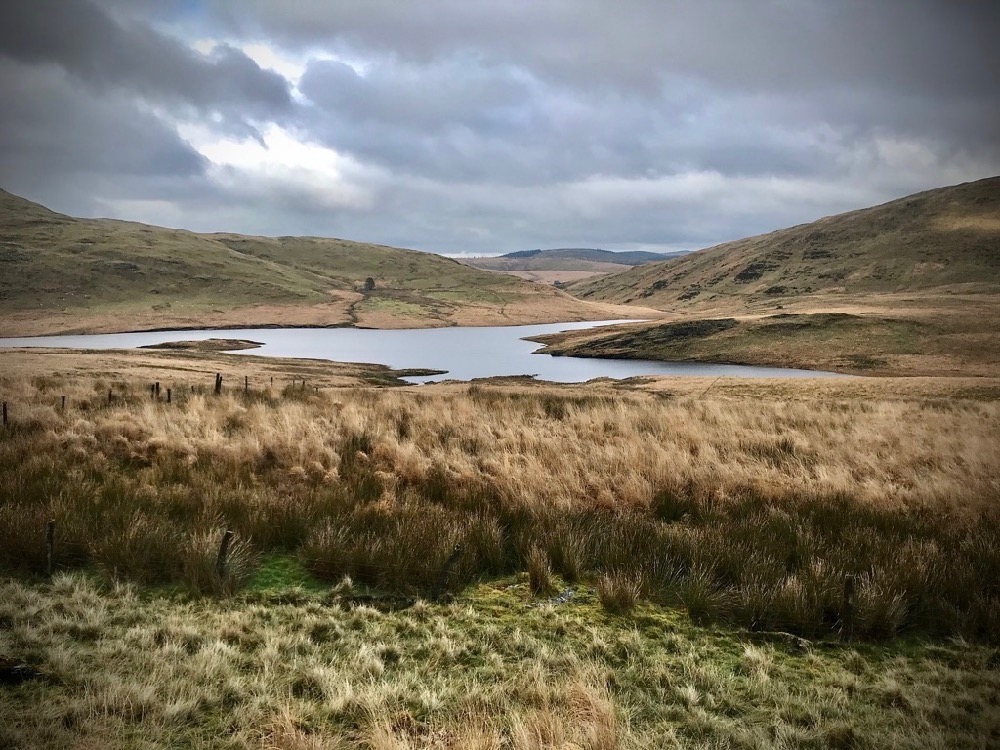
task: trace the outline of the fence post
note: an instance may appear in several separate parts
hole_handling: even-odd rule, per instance
[[[108,406],[112,406],[112,391],[110,388],[108,391]]]
[[[170,404],[172,400],[172,392],[171,388],[167,388],[166,391],[166,401],[169,405]]]
[[[215,383],[215,395],[220,395],[222,390],[222,377],[221,373],[217,373]]]
[[[856,582],[854,574],[847,574],[844,580],[842,615],[842,638],[849,643],[853,639],[854,621],[854,606],[855,584]]]
[[[51,578],[53,571],[55,529],[56,523],[54,519],[47,522],[46,549],[47,554],[46,561],[46,576]]]
[[[7,427],[9,422],[8,417],[8,404],[5,400],[2,404],[2,422],[4,427]]]
[[[247,375],[245,375],[244,381],[244,390],[245,394],[247,394],[249,389],[249,380]]]
[[[66,404],[66,397],[64,394],[61,398],[61,409],[64,413],[65,412]]]
[[[159,399],[161,391],[160,385],[160,381],[156,381],[154,387],[155,392],[155,396],[158,400]]]
[[[460,557],[463,551],[462,545],[458,543],[442,568],[432,589],[431,596],[432,600],[438,600],[446,589],[454,566]]]
[[[220,546],[216,563],[216,571],[220,578],[225,578],[230,546],[235,532],[227,529],[224,534]]]
[[[155,384],[151,384],[150,388],[150,392],[151,398],[155,399],[156,395],[156,393]]]

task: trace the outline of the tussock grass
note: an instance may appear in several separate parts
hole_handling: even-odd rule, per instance
[[[543,584],[541,560],[565,580],[632,581],[643,599],[684,608],[698,621],[720,621],[814,637],[836,634],[842,626],[844,577],[857,576],[854,633],[860,638],[887,638],[908,630],[997,641],[1000,637],[1000,481],[1000,406],[994,401],[950,401],[946,410],[931,401],[842,399],[826,402],[660,396],[609,390],[583,394],[556,388],[519,389],[479,385],[464,390],[310,390],[269,397],[228,393],[220,397],[181,389],[173,405],[152,401],[144,387],[103,379],[67,383],[11,377],[0,382],[4,400],[17,404],[15,423],[0,435],[0,565],[32,575],[45,570],[44,524],[57,519],[56,567],[62,569],[95,567],[114,579],[184,584],[198,592],[231,593],[250,575],[255,555],[275,550],[292,553],[317,577],[423,595],[442,583],[455,592],[478,578],[529,570]],[[211,581],[212,548],[226,528],[236,531],[239,549],[229,581]],[[51,394],[68,394],[65,414]],[[443,570],[457,547],[462,550],[445,577]]]
[[[533,546],[529,551],[527,557],[527,568],[530,590],[537,596],[551,593],[554,589],[552,571],[547,553],[540,546]]]
[[[604,609],[613,614],[626,614],[632,611],[640,597],[641,591],[639,581],[619,572],[618,574],[604,574],[598,580],[596,589],[597,595]]]

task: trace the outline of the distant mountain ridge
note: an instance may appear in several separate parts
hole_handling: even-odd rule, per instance
[[[592,248],[555,248],[551,249],[536,249],[510,252],[496,257],[507,259],[525,260],[531,258],[538,260],[557,258],[565,259],[569,258],[597,262],[602,262],[634,266],[650,262],[662,261],[685,254],[684,252],[659,253],[647,251],[614,251]]]
[[[467,258],[463,259],[466,264],[484,270],[506,273],[537,282],[560,285],[605,274],[620,272],[639,265],[680,256],[685,253],[657,253],[646,251],[613,251],[591,248],[553,248],[516,251],[499,256]]]

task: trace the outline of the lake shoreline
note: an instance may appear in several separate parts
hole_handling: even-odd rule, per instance
[[[126,349],[154,347],[178,350],[202,350],[207,347],[242,355],[247,348],[235,343],[233,349],[207,343],[213,339],[253,341],[253,354],[264,357],[322,359],[337,362],[371,362],[397,370],[432,371],[450,380],[467,381],[491,377],[531,376],[543,381],[580,383],[603,377],[619,380],[638,376],[785,377],[843,377],[840,373],[796,368],[778,368],[706,362],[665,362],[653,358],[535,357],[541,347],[536,338],[547,334],[601,328],[634,321],[607,320],[522,326],[465,327],[455,326],[429,329],[297,328],[208,329],[0,339],[0,348],[62,347],[89,350]],[[427,375],[411,382],[426,382]]]

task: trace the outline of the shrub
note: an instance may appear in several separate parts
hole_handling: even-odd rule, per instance
[[[626,614],[632,610],[640,597],[641,587],[639,579],[635,576],[619,573],[602,575],[598,580],[596,589],[599,600],[604,609],[612,614]]]

